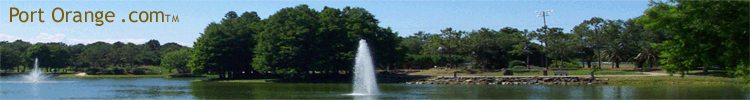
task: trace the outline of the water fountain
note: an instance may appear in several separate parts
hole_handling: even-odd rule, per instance
[[[44,83],[48,84],[53,83],[72,83],[75,81],[47,81],[47,78],[51,77],[43,73],[41,69],[38,68],[38,58],[35,58],[34,63],[34,67],[29,74],[25,75],[22,75],[24,81],[0,81],[0,83],[12,83],[31,84],[35,84]]]
[[[38,67],[38,58],[35,58],[34,67],[31,72],[27,75],[25,75],[23,76],[27,82],[33,83],[37,83],[44,82],[48,76],[43,73]]]
[[[350,95],[377,95],[379,91],[378,88],[375,76],[374,65],[371,57],[369,48],[366,41],[363,39],[359,41],[359,45],[355,60],[354,77],[354,90],[352,94]]]

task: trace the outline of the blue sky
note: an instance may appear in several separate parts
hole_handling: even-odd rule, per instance
[[[592,17],[601,17],[605,19],[620,19],[624,20],[642,15],[649,2],[645,0],[627,1],[544,1],[537,0],[524,1],[497,1],[492,0],[488,1],[209,1],[87,1],[83,2],[73,1],[0,1],[0,41],[12,41],[20,39],[34,43],[39,42],[63,42],[69,44],[82,43],[86,44],[98,41],[113,42],[120,41],[141,44],[151,39],[159,40],[162,44],[170,42],[174,42],[191,47],[208,23],[220,21],[228,11],[235,11],[239,13],[247,11],[256,11],[261,18],[266,18],[280,9],[287,7],[292,7],[302,4],[306,4],[318,11],[327,6],[337,8],[342,8],[347,6],[364,8],[377,17],[381,27],[390,27],[401,36],[408,36],[419,31],[424,31],[430,33],[438,33],[442,29],[449,27],[459,30],[471,31],[484,27],[492,29],[499,29],[505,27],[534,30],[543,26],[543,19],[535,15],[534,11],[545,10],[553,10],[552,15],[547,17],[547,25],[551,27],[563,27],[568,33],[571,28]],[[52,21],[51,12],[56,7],[60,7],[67,11],[111,11],[115,12],[114,22],[110,23],[105,22],[103,26],[96,26],[94,22],[85,22],[81,23],[67,22],[56,23]],[[162,11],[168,14],[178,15],[180,22],[172,23],[141,23],[121,22],[121,18],[126,20],[130,11]],[[36,11],[40,9],[45,12],[42,16],[43,24],[37,21],[37,15],[34,16],[35,22],[21,23],[16,16],[11,24],[9,7],[15,7],[22,11]]]

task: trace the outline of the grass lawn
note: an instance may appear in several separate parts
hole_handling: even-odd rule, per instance
[[[691,75],[701,75],[718,76],[733,76],[733,74],[728,72],[726,71],[728,70],[708,70],[708,72],[704,72],[701,70],[691,70],[686,74]]]
[[[640,75],[640,73],[636,72],[618,71],[598,71],[594,73],[596,74],[594,75]],[[568,72],[570,76],[571,75],[590,75],[590,72],[592,71],[586,70],[570,70],[566,71],[558,71],[561,72]],[[539,75],[543,75],[542,71],[532,71],[528,72],[514,72],[513,74],[517,76],[526,76]],[[553,72],[559,72],[557,71],[547,71],[548,75],[554,75]]]
[[[414,75],[433,76],[453,76],[453,72],[455,71],[459,71],[461,70],[443,69],[432,69],[428,70],[424,70],[421,72],[413,73],[408,75]],[[501,72],[481,72],[471,73],[461,72],[456,74],[459,76],[506,76]],[[594,73],[597,75],[640,75],[640,73],[639,72],[617,71],[598,71]],[[543,75],[541,71],[520,71],[512,73],[515,74],[512,76],[539,76]],[[569,72],[569,75],[590,75],[590,71],[588,70],[566,70],[566,72]],[[548,71],[548,75],[552,76],[554,71]]]
[[[170,78],[172,74],[173,73],[168,72],[168,69],[163,68],[158,66],[142,66],[140,67],[145,67],[149,69],[151,74],[156,74],[160,71],[163,71],[161,75],[95,75],[79,76],[75,76],[75,74],[62,74],[56,77],[63,78]]]
[[[154,72],[157,73],[160,71],[162,71],[162,73],[167,74],[172,74],[168,71],[170,70],[159,66],[141,66],[143,67],[147,67],[149,70]],[[176,70],[171,70],[174,71]]]
[[[620,66],[620,68],[615,68],[611,67],[614,65],[612,64],[602,64],[602,70],[631,70],[636,68],[637,67],[633,64],[631,64],[621,63]],[[585,63],[583,66],[586,67]],[[595,64],[591,63],[593,64],[591,65],[597,65]]]
[[[668,85],[689,84],[747,84],[748,80],[747,79],[737,78],[713,77],[715,76],[685,76],[684,78],[677,76],[652,76],[648,77],[610,77],[608,83],[616,85],[639,85],[637,84],[646,85]]]
[[[220,76],[217,74],[206,74],[202,76],[204,76],[210,78],[217,78]]]

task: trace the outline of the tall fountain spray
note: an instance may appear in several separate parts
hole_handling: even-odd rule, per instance
[[[44,74],[38,67],[38,58],[35,58],[34,65],[34,67],[32,71],[27,75],[22,76],[25,78],[27,82],[35,83],[39,83],[46,79],[49,76],[44,75]]]
[[[359,41],[359,45],[355,60],[355,66],[354,71],[355,75],[354,80],[354,90],[352,94],[355,95],[377,95],[379,91],[378,89],[376,80],[375,75],[374,67],[370,53],[370,51],[366,41],[363,39]]]

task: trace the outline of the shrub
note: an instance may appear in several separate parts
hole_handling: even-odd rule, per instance
[[[524,70],[528,68],[524,66],[514,66],[510,69],[524,69]]]
[[[509,70],[505,70],[507,71],[503,71],[503,75],[513,75],[513,71]]]
[[[107,70],[109,74],[118,75],[120,75],[125,74],[125,70],[126,72],[125,68],[121,67],[111,67]]]
[[[552,64],[550,64],[550,67],[556,67],[561,64],[562,64],[562,68],[582,68],[584,67],[580,64],[572,62],[568,62],[552,61]]]
[[[132,72],[130,72],[134,69],[130,67],[120,67],[123,68],[123,72],[125,72],[122,74],[132,74]]]
[[[99,74],[100,71],[102,71],[102,69],[97,67],[92,67],[94,68],[86,68],[85,70],[86,74],[93,75]]]
[[[508,66],[512,67],[521,66],[525,65],[525,62],[518,60],[513,60],[507,63],[510,64]]]
[[[150,70],[148,68],[144,68],[140,67],[141,68],[134,68],[131,70],[132,74],[137,75],[143,75],[149,72]]]
[[[86,70],[86,68],[76,67],[70,69],[73,71],[78,72],[85,72]]]
[[[191,70],[189,69],[177,69],[176,72],[178,74],[187,74],[191,72]]]

